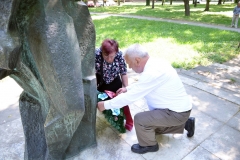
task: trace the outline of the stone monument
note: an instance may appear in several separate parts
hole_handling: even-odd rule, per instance
[[[24,90],[20,96],[19,103],[21,117],[25,138],[25,149],[24,158],[31,160],[54,159],[59,160],[68,158],[78,154],[82,150],[91,146],[96,145],[96,133],[95,129],[96,119],[96,105],[97,101],[96,92],[96,83],[94,71],[95,45],[95,29],[87,7],[84,3],[73,0],[0,0],[0,79],[9,76],[15,80]]]

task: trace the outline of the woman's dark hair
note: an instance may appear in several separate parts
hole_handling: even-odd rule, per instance
[[[108,55],[111,53],[116,52],[120,51],[119,50],[118,42],[112,39],[105,39],[102,43],[101,47],[101,51]]]

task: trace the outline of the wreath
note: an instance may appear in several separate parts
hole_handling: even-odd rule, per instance
[[[130,132],[133,126],[133,121],[128,106],[124,106],[124,107],[116,109],[112,109],[106,110],[103,111],[104,116],[109,123],[117,130],[121,133],[125,133],[127,128]],[[98,95],[98,102],[108,100],[113,98],[117,95],[113,92],[109,91],[104,91],[106,92],[99,92]],[[124,126],[124,120],[126,120],[126,124]]]

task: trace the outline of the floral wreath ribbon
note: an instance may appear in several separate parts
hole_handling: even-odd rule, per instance
[[[123,108],[123,112],[125,116],[126,121],[125,128],[130,131],[132,130],[133,126],[133,121],[130,111],[128,104],[127,106],[124,106]],[[99,98],[103,100],[107,98],[108,97],[112,98],[111,99],[117,96],[116,93],[115,93],[111,91],[105,90],[103,91],[107,94],[102,94],[98,96],[100,96]],[[118,116],[120,113],[120,109],[110,109],[112,110],[112,114]]]

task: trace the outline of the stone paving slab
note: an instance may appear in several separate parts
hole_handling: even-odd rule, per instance
[[[184,158],[182,159],[185,160],[221,160],[221,159],[215,156],[205,149],[200,146],[199,146],[187,156]],[[202,156],[199,156],[200,155]]]
[[[200,83],[195,84],[194,87],[195,87],[202,90],[210,93],[221,98],[234,103],[240,105],[240,94],[234,93],[229,92],[224,90],[218,89],[206,84],[207,83],[198,82]]]
[[[224,63],[224,64],[228,66],[232,66],[236,67],[236,66],[240,67],[240,55],[238,55],[238,56],[229,61]]]
[[[179,76],[183,83],[196,88],[212,94],[218,97],[234,103],[238,105],[240,105],[240,94],[229,91],[224,90],[220,88],[216,88],[212,86],[207,83],[194,79],[192,79],[182,75],[179,75]]]
[[[186,137],[186,131],[182,134],[175,134],[157,135],[156,137],[160,147],[158,152],[142,154],[138,154],[132,153],[130,149],[131,145],[137,143],[136,133],[134,129],[123,134],[118,133],[105,119],[101,113],[97,111],[97,122],[96,126],[97,136],[97,146],[93,146],[83,151],[78,155],[68,159],[71,160],[104,160],[108,159],[115,160],[123,160],[127,159],[132,160],[157,160],[162,159],[183,160],[195,159],[196,156],[198,160],[217,159],[226,160],[231,159],[235,160],[239,159],[240,145],[238,139],[240,139],[239,122],[240,116],[239,105],[227,100],[221,98],[211,93],[201,90],[193,85],[195,81],[186,77],[182,77],[184,81],[190,83],[184,83],[188,94],[192,96],[193,104],[193,109],[191,115],[196,118],[196,126],[195,135],[191,138]],[[18,115],[18,118],[1,123],[0,124],[0,137],[2,137],[0,141],[0,160],[24,160],[24,137],[20,115]],[[133,118],[136,113],[147,110],[146,101],[141,99],[129,105]],[[9,98],[19,96],[20,91],[18,92],[8,90],[10,95]],[[129,79],[133,83],[137,81],[138,77],[139,76],[135,75]],[[7,85],[14,86],[13,81],[3,86],[7,89]],[[7,109],[12,107],[1,105],[0,109],[3,108]],[[11,101],[4,99],[0,99],[0,104],[4,101]],[[0,95],[2,90],[2,86],[0,86]],[[0,116],[4,113],[0,111]],[[17,104],[15,109],[17,111]]]
[[[212,135],[201,144],[200,146],[204,148],[218,157],[225,160],[239,160],[240,158],[240,136],[239,131],[236,130],[226,125],[219,130],[219,131]]]
[[[104,13],[100,13],[92,12],[89,14],[93,14],[92,17],[93,19],[97,19],[104,18],[111,16],[115,16],[129,18],[141,19],[146,20],[159,21],[164,22],[175,23],[183,25],[200,26],[198,27],[212,28],[222,30],[226,30],[230,31],[239,32],[240,34],[240,29],[238,28],[233,28],[229,26],[221,25],[206,24],[201,22],[196,22],[181,20],[175,20],[171,19],[159,18],[143,16],[132,15],[122,14],[118,14]]]
[[[22,88],[12,79],[13,78],[7,77],[2,80],[0,80],[0,124],[2,124],[19,118],[20,117],[19,108],[19,97],[22,91]]]
[[[206,66],[199,66],[190,70],[190,71],[206,77],[208,77],[215,80],[220,81],[225,81],[231,83],[231,79],[233,80],[234,78],[235,83],[240,83],[240,67],[231,67],[219,64],[212,64],[214,65]]]
[[[97,146],[95,147],[89,148],[83,151],[78,155],[76,157],[70,158],[68,159],[71,160],[108,160],[106,159],[113,160],[124,160],[129,159],[136,160],[134,159],[143,160],[145,159],[140,155],[138,154],[132,154],[132,153],[130,149],[130,145],[127,143],[111,128],[109,126],[106,122],[97,118],[96,131],[97,129]]]
[[[24,143],[25,145],[24,139],[24,135],[23,130],[22,123],[20,118],[14,120],[0,125],[0,159],[3,160],[23,160],[24,158]]]
[[[239,131],[240,131],[240,111],[230,119],[227,124],[233,128]]]
[[[232,76],[231,78],[221,78],[216,78],[216,76],[220,77],[218,76],[220,75],[216,75],[212,74],[208,72],[209,73],[203,72],[207,74],[208,75],[203,75],[203,73],[199,74],[196,70],[189,70],[177,69],[177,71],[180,76],[182,75],[184,77],[190,77],[187,79],[190,79],[206,83],[209,85],[210,85],[215,88],[219,88],[224,89],[224,90],[232,93],[237,92],[235,93],[240,94],[240,84],[239,82],[235,82],[235,79],[240,79],[240,75],[239,78],[234,78]],[[231,80],[231,79],[232,78],[234,79]],[[234,80],[234,83],[233,81]]]
[[[218,121],[226,123],[228,121],[239,111],[239,105],[233,103],[220,98],[215,96],[215,95],[204,92],[196,88],[188,86],[185,86],[185,87],[187,91],[192,97],[194,108],[205,113],[206,114],[218,120]]]

